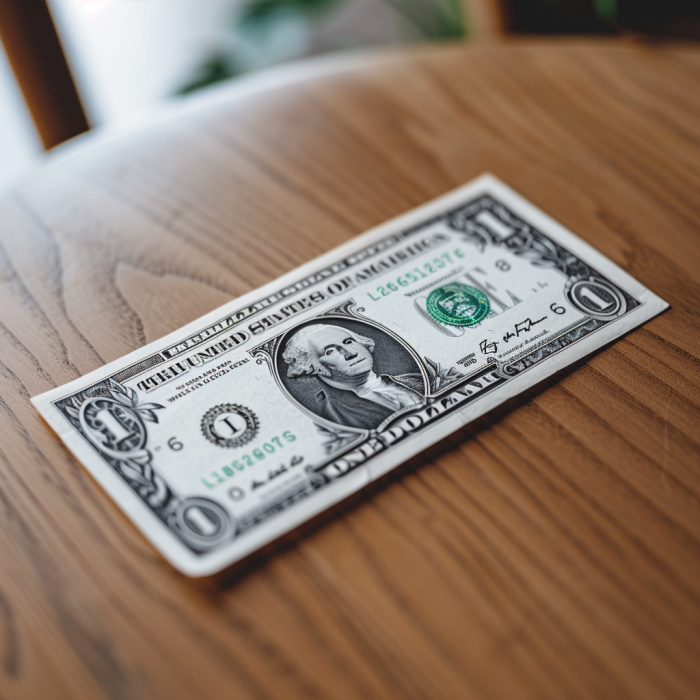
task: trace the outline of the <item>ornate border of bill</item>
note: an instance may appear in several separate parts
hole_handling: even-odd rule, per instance
[[[660,313],[669,305],[600,254],[491,175],[485,176],[372,230],[169,335],[83,377],[32,399],[38,410],[73,453],[146,536],[177,569],[190,576],[210,575],[237,561],[353,493],[462,426]]]

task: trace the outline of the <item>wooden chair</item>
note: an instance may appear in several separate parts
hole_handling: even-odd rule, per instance
[[[90,128],[46,0],[0,0],[0,39],[4,46],[44,145],[48,149]],[[593,32],[606,30],[606,24],[599,20],[597,24],[589,0],[571,0],[572,28],[554,24],[549,28],[544,18],[531,10],[538,4],[532,0],[462,0],[465,14],[468,18],[470,38],[484,41],[497,40],[512,32],[541,32],[576,31]],[[672,21],[686,17],[683,12],[690,11],[692,0],[671,0],[664,9],[654,9],[658,16],[660,33],[668,24],[672,34],[680,35]],[[631,22],[631,29],[647,16],[630,0],[618,0],[621,19]],[[692,15],[697,23],[697,33],[700,38],[700,14],[696,9]],[[654,32],[654,26],[648,19],[643,32]],[[682,26],[687,27],[688,23],[684,18]]]

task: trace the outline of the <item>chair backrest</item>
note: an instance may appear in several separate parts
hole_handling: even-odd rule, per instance
[[[65,56],[46,0],[0,0],[0,38],[36,125],[45,148],[50,148],[90,128]]]

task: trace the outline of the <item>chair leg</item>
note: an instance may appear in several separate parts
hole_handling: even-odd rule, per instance
[[[90,128],[49,10],[45,0],[0,0],[0,37],[38,130],[44,146],[48,149]]]
[[[503,38],[506,30],[506,26],[504,11],[501,0],[462,0],[462,7],[467,19],[469,37],[481,40],[491,40]]]

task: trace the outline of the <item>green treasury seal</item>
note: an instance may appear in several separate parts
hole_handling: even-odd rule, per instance
[[[457,282],[453,282],[433,290],[427,298],[427,310],[433,318],[445,324],[457,326],[472,326],[478,324],[489,314],[490,306],[488,298],[480,289]]]

